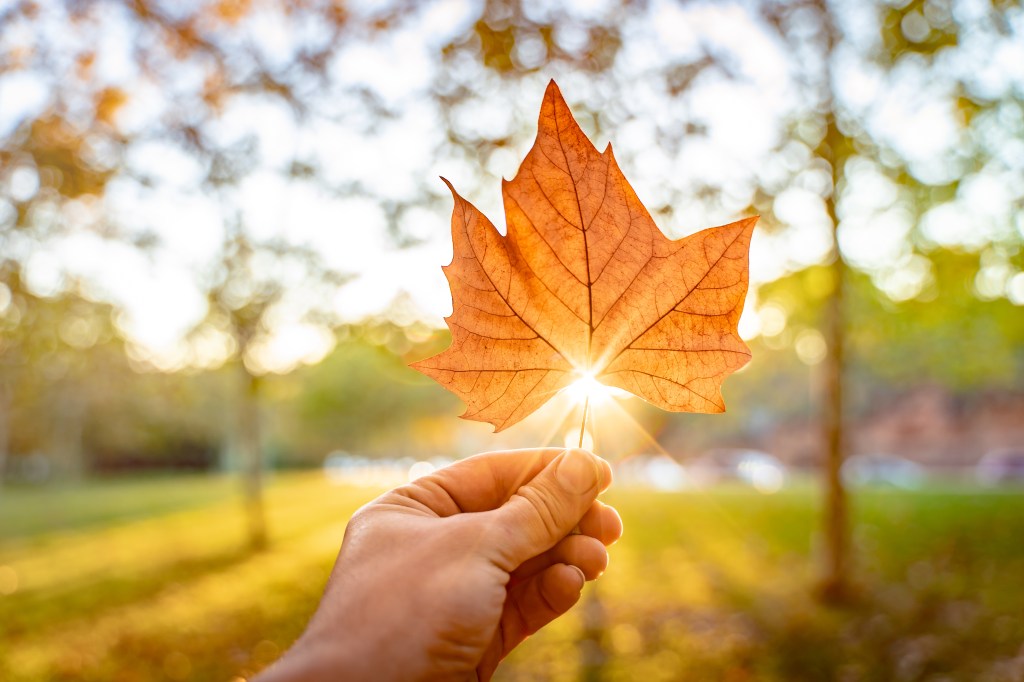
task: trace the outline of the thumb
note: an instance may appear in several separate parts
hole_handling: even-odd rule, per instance
[[[611,472],[607,463],[584,450],[574,449],[566,451],[553,460],[527,484],[522,486],[506,503],[493,512],[492,522],[496,524],[498,543],[496,548],[502,569],[511,571],[528,559],[549,549],[573,530],[604,487],[610,482]]]

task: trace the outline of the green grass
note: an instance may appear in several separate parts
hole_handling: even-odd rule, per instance
[[[101,526],[212,503],[232,494],[238,482],[225,477],[191,475],[171,478],[160,477],[102,480],[77,485],[71,484],[42,490],[36,487],[11,487],[0,489],[0,543],[21,537],[46,535],[55,531],[75,531],[94,526]]]
[[[857,598],[844,608],[824,608],[813,598],[818,499],[811,488],[799,488],[768,496],[737,489],[683,495],[621,490],[607,497],[623,514],[627,534],[613,549],[609,571],[570,614],[523,645],[501,668],[499,680],[927,680],[1000,682],[1024,679],[1024,496],[956,489],[915,492],[865,491],[854,498]],[[318,599],[350,513],[380,491],[333,486],[316,474],[287,474],[275,478],[267,494],[272,548],[257,554],[247,552],[234,480],[188,477],[94,484],[78,488],[4,491],[0,496],[0,662],[1,680],[226,680],[249,677],[279,654],[301,630]]]

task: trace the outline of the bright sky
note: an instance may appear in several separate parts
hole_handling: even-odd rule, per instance
[[[832,242],[821,195],[829,180],[822,169],[806,168],[807,147],[797,139],[785,142],[773,165],[764,165],[795,96],[792,60],[739,3],[677,3],[655,0],[649,12],[634,15],[623,28],[626,41],[608,79],[569,73],[542,73],[502,90],[500,98],[481,96],[453,115],[462,130],[522,132],[514,148],[478,159],[433,154],[446,133],[427,91],[437,69],[436,48],[464,30],[474,13],[466,2],[430,2],[409,25],[378,44],[356,43],[342,50],[329,72],[341,82],[365,85],[400,114],[368,134],[365,112],[329,120],[314,117],[299,127],[285,106],[245,96],[233,99],[215,128],[215,137],[226,144],[252,134],[259,142],[263,165],[227,197],[231,206],[240,206],[255,238],[281,237],[317,248],[329,264],[355,276],[331,304],[344,319],[355,321],[380,313],[403,294],[436,326],[452,305],[441,267],[451,259],[448,200],[410,211],[402,218],[405,232],[421,240],[414,247],[398,248],[388,236],[382,200],[404,200],[424,185],[443,198],[442,174],[501,227],[500,177],[511,178],[532,142],[536,115],[547,79],[554,75],[570,103],[591,101],[596,90],[614,83],[636,117],[607,132],[638,195],[651,207],[665,202],[672,188],[687,188],[704,181],[726,186],[722,206],[708,206],[695,199],[674,205],[672,220],[655,219],[674,238],[742,217],[750,192],[736,182],[757,173],[770,179],[804,167],[781,192],[775,209],[788,230],[756,233],[750,259],[754,284],[825,259]],[[154,141],[132,147],[127,164],[157,180],[151,188],[127,178],[114,181],[102,204],[72,203],[61,218],[84,228],[105,214],[130,229],[154,231],[161,243],[152,255],[104,240],[85,228],[31,255],[27,269],[30,284],[41,293],[60,288],[65,272],[87,278],[102,294],[124,305],[124,330],[168,368],[187,360],[181,335],[205,315],[205,302],[195,282],[221,241],[222,205],[195,189],[202,169],[186,154],[166,142]],[[844,101],[870,118],[880,135],[936,182],[955,169],[956,115],[942,83],[924,82],[910,69],[888,85],[878,72],[842,59],[837,75]],[[910,298],[920,292],[930,272],[906,246],[910,218],[896,203],[896,187],[865,160],[849,172],[851,191],[841,207],[841,245],[852,263],[875,273],[893,298]],[[1010,213],[1012,201],[1024,196],[1024,143],[1019,138],[1004,151],[1010,170],[981,176],[962,189],[963,201],[941,205],[925,215],[925,232],[936,244],[981,247],[1010,224],[1024,234],[1021,218]],[[730,56],[737,79],[699,78],[682,104],[668,105],[648,73],[674,60],[691,59],[705,46]],[[278,335],[265,344],[265,368],[281,369],[320,358],[330,347],[331,337],[297,319],[281,319]],[[30,73],[0,76],[0,135],[46,106],[54,84]],[[1024,81],[1024,40],[989,53],[977,45],[983,81],[994,90]],[[277,172],[299,154],[317,158],[331,184],[359,182],[373,194],[363,197],[338,197],[311,183],[285,179]],[[96,61],[100,79],[134,82],[137,70],[117,33],[129,29],[112,17]],[[136,86],[116,122],[125,131],[145,130],[173,95],[142,86]],[[285,23],[257,12],[248,30],[271,53],[285,54],[305,37],[289,33]],[[709,136],[691,138],[676,154],[659,147],[656,132],[685,118],[704,122]],[[10,193],[31,196],[39,185],[33,171],[12,178]],[[742,330],[750,338],[779,313],[762,320],[749,303]],[[576,0],[578,13],[601,16],[603,1]],[[580,38],[568,32],[555,38],[567,45]],[[180,87],[192,87],[187,72]],[[0,198],[0,216],[9,208]]]

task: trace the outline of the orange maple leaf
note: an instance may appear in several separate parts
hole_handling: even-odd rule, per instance
[[[451,287],[454,313],[446,319],[453,341],[445,352],[411,365],[463,399],[468,407],[462,418],[490,422],[498,432],[528,416],[560,390],[584,376],[624,389],[667,411],[724,412],[721,381],[749,361],[750,351],[736,332],[748,285],[748,251],[756,216],[674,241],[659,230],[618,167],[610,145],[600,154],[576,123],[554,80],[547,88],[540,112],[537,138],[514,179],[502,184],[508,236],[502,236],[480,211],[458,194],[446,179],[455,199],[452,221],[453,261],[443,269]]]

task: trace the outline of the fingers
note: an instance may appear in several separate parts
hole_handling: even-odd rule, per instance
[[[504,637],[504,656],[524,639],[567,611],[579,600],[585,581],[583,573],[574,566],[560,563],[550,566],[510,591],[502,621]]]
[[[519,490],[503,505],[485,518],[485,522],[493,524],[495,560],[500,567],[510,572],[529,559],[550,549],[578,525],[595,500],[598,493],[609,484],[611,476],[606,462],[583,450],[572,449],[563,452]]]
[[[605,546],[611,545],[621,537],[623,529],[622,520],[618,513],[613,507],[606,505],[600,501],[595,501],[580,520],[578,527],[580,533],[597,539]]]
[[[498,632],[482,658],[477,670],[479,680],[490,680],[500,661],[528,636],[567,611],[579,600],[585,580],[579,569],[565,564],[555,564],[548,567],[510,590],[500,619]]]
[[[508,587],[512,589],[521,583],[551,566],[558,564],[567,564],[579,568],[587,580],[594,580],[602,574],[608,565],[608,554],[603,544],[597,539],[584,535],[570,535],[559,542],[549,550],[524,562],[512,573]]]
[[[486,453],[468,458],[436,472],[437,483],[445,489],[463,512],[476,512],[496,509],[505,503],[524,485],[530,481],[549,465],[554,459],[565,452],[565,448],[538,448]],[[602,492],[611,482],[611,467],[606,461],[591,455],[600,465],[603,477]]]
[[[512,572],[509,585],[510,588],[551,565],[558,563],[571,564],[581,569],[588,580],[596,579],[606,570],[609,558],[605,546],[612,544],[622,536],[622,520],[615,509],[596,500],[581,519],[578,525],[579,534],[572,534],[562,539],[553,547],[547,551],[526,561]]]
[[[462,460],[419,479],[390,493],[413,500],[440,516],[448,516],[463,512],[480,512],[496,509],[506,502],[520,487],[532,479],[554,459],[564,452],[564,448],[538,448],[485,453]]]

